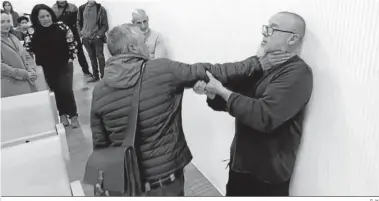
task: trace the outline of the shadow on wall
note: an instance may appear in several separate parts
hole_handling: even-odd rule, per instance
[[[340,91],[341,87],[337,77],[331,77],[339,72],[332,72],[334,68],[332,68],[333,63],[326,50],[316,36],[311,32],[307,32],[303,48],[302,57],[313,70],[314,82],[313,94],[309,103],[303,129],[303,134],[302,143],[300,147],[294,173],[291,184],[290,194],[293,196],[318,196],[347,195],[349,190],[342,187],[330,186],[338,181],[330,181],[330,179],[338,180],[339,178],[349,176],[348,164],[342,163],[348,160],[349,154],[347,154],[349,150],[347,139],[342,137],[339,133],[347,133],[346,119],[345,117],[347,108],[343,104],[342,96]],[[340,129],[345,127],[345,131]],[[347,179],[340,179],[342,181]]]

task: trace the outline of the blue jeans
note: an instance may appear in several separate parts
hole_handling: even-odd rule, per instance
[[[83,44],[85,47],[89,55],[90,61],[91,59],[92,70],[93,76],[98,78],[100,72],[100,76],[103,77],[104,73],[105,64],[104,49],[104,44],[102,39],[93,39],[83,38]]]

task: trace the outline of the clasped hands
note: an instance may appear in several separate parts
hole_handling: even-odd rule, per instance
[[[196,93],[202,95],[202,94],[206,94],[209,99],[214,99],[216,95],[220,95],[221,92],[225,89],[221,82],[219,81],[215,78],[213,76],[209,71],[206,71],[206,73],[209,79],[209,82],[207,83],[204,81],[198,81],[195,85],[193,89]]]
[[[32,71],[28,71],[27,76],[27,80],[31,81],[29,82],[34,82],[37,78],[37,74],[35,70],[30,70]]]
[[[214,99],[216,95],[220,95],[224,100],[228,100],[229,97],[232,92],[225,88],[221,82],[215,78],[214,77],[209,71],[205,71],[209,79],[209,80],[208,84],[203,81],[198,81],[195,85],[193,89],[197,94],[206,94],[209,99]],[[259,50],[257,55],[263,71],[265,71],[270,70],[270,69],[282,64],[292,57],[293,55],[289,53],[281,51],[275,51],[267,53],[263,51]]]

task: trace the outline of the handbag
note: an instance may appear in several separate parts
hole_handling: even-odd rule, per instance
[[[146,60],[141,64],[140,77],[133,93],[132,104],[128,118],[128,124],[124,140],[122,145],[118,147],[110,147],[94,150],[89,157],[86,166],[83,182],[94,186],[94,192],[95,196],[141,196],[143,195],[139,169],[138,164],[135,146],[135,137],[137,130],[137,126],[139,106],[139,100],[141,84]]]

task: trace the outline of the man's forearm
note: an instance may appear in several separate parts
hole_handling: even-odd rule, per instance
[[[233,92],[224,87],[220,90],[219,95],[220,96],[227,102],[228,102],[230,96]]]
[[[209,71],[215,78],[220,80],[224,85],[228,85],[233,82],[238,80],[239,81],[249,78],[251,76],[256,76],[261,73],[261,68],[258,61],[256,57],[251,57],[241,62],[218,64],[204,63],[186,64],[174,61],[169,61],[169,65],[172,73],[174,74],[178,81],[178,84],[182,85],[186,88],[191,87],[199,80],[209,81],[207,75],[206,77],[205,71]]]
[[[206,70],[207,70],[218,80],[225,86],[226,85],[230,85],[230,83],[233,83],[237,81],[240,82],[240,81],[249,77],[257,77],[261,74],[262,70],[261,66],[257,57],[253,56],[254,57],[249,57],[249,58],[239,62],[229,63],[219,64],[209,65],[205,65]]]
[[[104,37],[106,32],[107,32],[109,28],[108,21],[107,13],[105,9],[103,8],[101,8],[102,10],[100,15],[101,15],[100,19],[101,17],[100,25],[99,29],[97,33],[97,36],[102,37]]]

